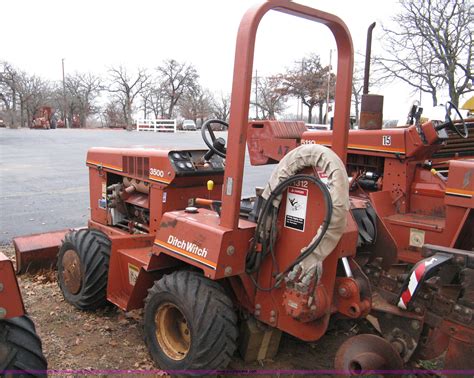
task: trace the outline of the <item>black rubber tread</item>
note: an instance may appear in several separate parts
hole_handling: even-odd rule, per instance
[[[232,302],[219,284],[206,278],[199,273],[190,271],[179,271],[164,276],[151,287],[145,302],[144,325],[145,342],[153,359],[161,369],[170,370],[216,370],[223,369],[228,365],[237,346],[238,331],[237,326],[237,316],[233,308]],[[191,335],[191,347],[185,358],[178,361],[171,359],[161,350],[155,335],[155,312],[161,304],[172,302],[185,315]]]
[[[93,310],[102,307],[107,304],[106,295],[111,243],[109,239],[105,234],[98,230],[92,229],[82,229],[67,233],[59,251],[58,256],[57,268],[58,274],[58,282],[65,300],[81,310]],[[81,269],[82,283],[79,292],[75,294],[70,293],[63,282],[62,273],[62,258],[65,252],[70,249],[75,250],[79,257],[81,264]]]
[[[36,332],[33,321],[27,315],[0,321],[0,376],[7,375],[24,377],[31,376],[47,376],[47,362],[42,351],[42,343]]]

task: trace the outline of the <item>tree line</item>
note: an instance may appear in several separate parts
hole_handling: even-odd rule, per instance
[[[474,45],[473,41],[474,25],[474,4],[469,0],[399,0],[400,11],[392,17],[392,27],[384,26],[381,39],[384,53],[375,58],[376,68],[376,73],[382,82],[389,83],[395,80],[408,84],[413,90],[413,94],[425,93],[429,95],[433,106],[439,105],[440,92],[446,91],[450,100],[458,107],[460,96],[473,91],[474,75],[472,70],[474,62]]]
[[[63,120],[65,116],[70,124],[74,121],[80,123],[80,127],[85,127],[87,119],[91,116],[102,116],[107,126],[132,125],[134,115],[145,118],[170,119],[179,116],[183,118],[202,122],[211,117],[227,120],[230,112],[230,95],[221,93],[217,96],[200,84],[198,72],[192,64],[180,62],[174,59],[167,59],[153,70],[141,68],[131,71],[122,66],[111,67],[104,78],[91,73],[75,73],[66,75],[63,82],[52,82],[35,75],[31,75],[6,62],[0,62],[0,99],[10,125],[27,127],[38,110],[44,106],[50,106],[55,109],[56,116]],[[329,67],[321,66],[319,55],[313,54],[304,58],[283,73],[264,77],[255,77],[253,83],[256,96],[252,97],[252,106],[256,107],[259,118],[274,119],[285,110],[288,99],[292,97],[300,99],[308,110],[308,122],[312,121],[314,108],[319,106],[319,122],[322,122],[322,110],[327,98],[328,87],[331,101],[334,96],[335,75],[329,72]],[[105,103],[99,106],[99,99],[106,97]]]
[[[88,118],[94,116],[102,118],[107,126],[129,125],[133,123],[133,114],[146,118],[173,118],[178,115],[195,120],[211,117],[228,118],[230,106],[229,95],[215,95],[200,85],[198,72],[193,65],[170,59],[164,61],[154,71],[141,68],[131,71],[122,66],[111,67],[103,77],[90,73],[77,72],[66,75],[63,82],[52,82],[35,75],[31,75],[15,67],[6,61],[0,62],[0,104],[7,122],[13,126],[27,127],[38,110],[44,106],[50,106],[55,109],[56,116],[61,119],[66,118],[71,125],[73,121],[79,122],[81,127],[85,127]]]

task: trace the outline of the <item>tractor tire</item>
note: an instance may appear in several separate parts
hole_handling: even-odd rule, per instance
[[[225,293],[218,284],[195,272],[187,271],[180,271],[164,276],[149,289],[149,293],[145,301],[144,318],[144,328],[145,340],[152,358],[159,368],[167,370],[179,370],[185,372],[199,374],[199,370],[205,369],[207,374],[215,370],[223,369],[228,365],[237,346],[236,342],[238,334],[237,323],[237,317],[231,300]]]
[[[65,237],[58,254],[57,268],[58,272],[58,282],[61,290],[66,301],[78,308],[82,310],[94,310],[107,304],[106,295],[111,242],[105,234],[100,231],[93,229],[80,229],[82,230],[68,232]]]
[[[0,376],[17,376],[21,377],[34,376],[38,376],[47,377],[47,362],[42,351],[42,343],[36,332],[34,324],[30,318],[26,316],[18,317],[0,321]]]

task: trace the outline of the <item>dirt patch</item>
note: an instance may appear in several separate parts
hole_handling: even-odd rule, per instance
[[[26,309],[36,324],[37,331],[43,341],[43,349],[48,362],[49,369],[58,370],[82,369],[93,370],[146,370],[157,369],[150,358],[144,341],[141,309],[127,313],[111,305],[104,309],[94,312],[81,311],[65,302],[57,284],[55,271],[45,271],[35,275],[23,275],[18,277]],[[328,370],[333,368],[334,356],[340,344],[358,330],[351,324],[346,323],[333,327],[318,343],[306,343],[287,335],[283,335],[279,351],[275,358],[253,363],[244,363],[237,351],[229,366],[229,370],[257,369],[262,370]],[[13,258],[13,248],[0,246],[0,251]]]

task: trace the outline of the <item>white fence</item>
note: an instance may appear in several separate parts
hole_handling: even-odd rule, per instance
[[[330,125],[328,124],[310,124],[306,123],[306,126],[308,130],[330,130]]]
[[[136,125],[137,131],[143,131],[164,132],[176,132],[177,130],[176,120],[154,119],[138,119]]]

